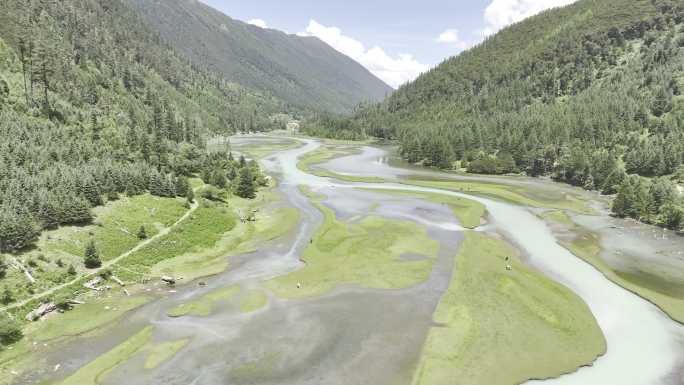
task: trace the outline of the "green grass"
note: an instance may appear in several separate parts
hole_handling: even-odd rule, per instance
[[[145,360],[144,368],[149,370],[154,369],[175,356],[182,348],[186,346],[189,341],[188,339],[184,339],[180,340],[158,344],[153,346],[148,349],[149,352]]]
[[[98,357],[94,360],[80,369],[70,376],[57,384],[60,385],[93,385],[100,384],[108,372],[115,368],[118,365],[126,361],[139,352],[150,342],[152,336],[153,328],[148,326],[108,352]]]
[[[459,221],[463,227],[473,229],[480,226],[483,218],[486,214],[486,209],[484,205],[475,201],[463,198],[433,193],[391,190],[387,190],[367,189],[371,191],[381,192],[385,194],[417,197],[423,199],[440,204],[446,204],[451,208],[454,215]]]
[[[339,285],[348,284],[372,288],[389,289],[410,287],[426,280],[431,271],[434,260],[440,244],[429,238],[425,228],[412,222],[390,220],[378,217],[370,216],[354,223],[347,223],[337,219],[334,211],[318,202],[314,203],[324,215],[324,223],[314,237],[301,258],[307,265],[297,272],[268,281],[267,285],[277,296],[288,298],[307,297],[325,294]],[[425,260],[415,261],[402,261],[401,256],[409,253],[427,256]],[[297,283],[301,283],[302,287],[297,289]]]
[[[217,304],[231,299],[240,292],[240,286],[230,286],[230,287],[217,290],[205,295],[194,301],[184,304],[182,304],[168,311],[167,314],[171,317],[179,317],[189,315],[202,317],[210,315],[214,310]]]
[[[10,269],[6,278],[2,280],[1,291],[7,286],[13,292],[15,300],[19,301],[28,297],[33,293],[39,293],[72,280],[74,277],[67,274],[68,266],[73,265],[79,275],[87,271],[83,265],[83,255],[85,246],[90,239],[95,239],[97,247],[104,261],[111,259],[135,247],[140,241],[136,235],[141,225],[145,226],[148,236],[154,236],[162,228],[170,226],[188,210],[183,207],[183,201],[178,199],[158,198],[148,194],[134,197],[123,197],[119,200],[93,210],[96,218],[92,225],[84,226],[68,226],[44,232],[40,238],[35,249],[25,252],[15,257],[27,266],[31,260],[36,265],[32,270],[36,283],[30,286],[24,274],[16,269]],[[58,260],[63,264],[60,268]]]
[[[461,246],[450,286],[442,298],[434,315],[434,321],[439,324],[430,330],[413,381],[414,385],[444,385],[472,384],[505,385],[521,383],[529,379],[554,377],[590,363],[607,350],[605,340],[592,314],[582,300],[566,288],[524,265],[517,257],[517,251],[507,244],[479,233],[467,232]],[[506,264],[512,265],[512,271],[506,271]],[[510,262],[504,261],[507,256],[512,258]]]
[[[519,205],[543,208],[570,210],[579,213],[592,213],[593,211],[587,204],[587,202],[572,194],[567,193],[545,194],[532,191],[521,186],[515,186],[486,182],[463,181],[457,180],[431,180],[409,179],[401,179],[400,183],[409,185],[446,190],[499,199],[511,203]]]
[[[136,280],[149,273],[154,265],[168,259],[190,253],[199,252],[213,247],[221,238],[223,234],[233,229],[237,223],[238,219],[234,212],[225,205],[209,203],[204,201],[201,205],[191,216],[181,223],[163,238],[156,240],[143,248],[122,260],[119,264],[125,268],[118,267],[114,269],[119,276],[129,280]]]
[[[318,176],[332,178],[343,181],[351,182],[372,183],[384,183],[385,179],[377,177],[366,177],[360,176],[344,175],[321,168],[315,166],[336,158],[347,156],[359,153],[359,149],[355,147],[344,147],[325,145],[317,150],[307,153],[300,157],[297,166],[301,171]]]
[[[103,261],[111,259],[134,247],[140,240],[137,236],[140,226],[145,226],[147,234],[150,238],[158,233],[160,229],[171,225],[188,210],[183,207],[183,200],[155,197],[147,194],[130,198],[123,198],[106,206],[94,209],[96,219],[94,225],[83,227],[67,227],[55,234],[48,234],[52,239],[47,241],[45,245],[47,251],[58,250],[82,257],[85,245],[90,238],[95,240]]]
[[[260,290],[250,290],[243,294],[241,299],[239,308],[241,313],[250,313],[258,310],[266,306],[268,302],[266,295]]]
[[[102,298],[90,301],[82,305],[78,305],[72,310],[57,316],[49,318],[41,322],[29,324],[25,331],[30,338],[37,341],[47,341],[59,338],[77,336],[94,330],[117,320],[125,313],[142,305],[150,301],[151,297],[141,296],[113,296],[109,298]]]
[[[302,142],[294,140],[289,140],[285,143],[269,143],[269,142],[249,144],[250,145],[237,146],[234,148],[238,151],[245,154],[251,158],[256,159],[266,158],[272,154],[297,148],[302,146]]]
[[[265,191],[255,200],[245,200],[237,198],[232,198],[229,203],[231,211],[236,218],[255,209],[259,209],[255,216],[256,222],[242,222],[237,219],[229,231],[214,234],[220,236],[212,247],[206,247],[201,250],[194,250],[173,255],[156,263],[150,270],[151,275],[155,276],[168,275],[183,277],[187,281],[202,277],[214,275],[223,272],[228,266],[228,257],[253,251],[265,242],[284,236],[292,230],[300,220],[300,215],[298,210],[294,208],[276,208],[270,209],[265,207],[277,200],[276,196]],[[207,228],[205,231],[210,233],[220,229]]]
[[[561,211],[547,211],[539,215],[543,219],[563,225],[567,227],[572,228],[575,224],[565,212]]]

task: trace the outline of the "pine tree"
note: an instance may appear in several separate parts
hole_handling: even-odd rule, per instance
[[[227,184],[227,180],[225,175],[224,174],[223,170],[219,169],[215,170],[212,176],[212,182],[211,184],[221,189],[222,189],[226,188]]]
[[[143,240],[148,238],[148,236],[145,227],[142,225],[141,225],[137,234],[138,239]]]
[[[97,249],[94,240],[90,240],[86,246],[84,254],[84,263],[85,267],[89,269],[93,269],[101,267],[102,263]]]
[[[249,167],[244,167],[240,169],[238,178],[238,182],[235,189],[235,194],[240,197],[247,199],[251,199],[255,198],[256,191],[255,186],[254,179]]]
[[[181,176],[179,176],[175,178],[175,190],[176,196],[184,197],[187,196],[188,192],[191,188],[187,177]]]

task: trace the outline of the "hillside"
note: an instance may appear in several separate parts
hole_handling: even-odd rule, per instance
[[[228,79],[254,89],[269,92],[294,105],[342,113],[348,113],[362,101],[379,101],[391,92],[391,88],[373,75],[359,64],[314,37],[301,37],[270,29],[264,29],[235,20],[196,0],[126,0],[142,14],[152,27],[156,29],[168,43],[201,66],[220,72]]]
[[[397,91],[383,103],[370,105],[363,109],[351,121],[328,116],[309,123],[305,129],[311,134],[353,137],[369,135],[399,139],[402,154],[408,161],[444,168],[466,167],[470,172],[498,174],[523,171],[530,175],[550,174],[558,180],[607,193],[615,193],[624,183],[626,173],[650,177],[684,175],[684,95],[684,3],[672,0],[581,0],[567,7],[550,10],[504,29],[476,47],[448,60]],[[659,202],[655,209],[644,204],[628,215],[652,221],[662,221]],[[651,188],[646,184],[635,189],[647,192]],[[669,196],[674,189],[670,182],[667,188]]]
[[[220,75],[198,70],[168,47],[160,43],[161,39],[121,0],[103,1],[93,0],[39,1],[5,0],[0,18],[0,186],[0,253],[16,251],[31,245],[41,230],[54,228],[60,225],[88,223],[93,218],[90,209],[123,196],[133,196],[148,192],[160,196],[184,196],[189,193],[186,178],[215,163],[208,155],[205,144],[207,135],[245,130],[267,129],[273,125],[269,117],[285,111],[283,103],[271,96],[248,90],[223,79]]]

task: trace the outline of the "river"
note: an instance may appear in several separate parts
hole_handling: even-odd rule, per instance
[[[437,193],[473,199],[485,205],[489,213],[487,231],[498,231],[521,249],[532,265],[571,289],[587,303],[606,337],[609,351],[592,365],[554,380],[540,381],[545,384],[580,385],[655,385],[680,383],[675,373],[682,361],[684,328],[666,316],[652,304],[608,281],[603,275],[559,245],[547,224],[527,208],[489,199],[448,191],[389,183],[348,183],[304,173],[296,167],[298,157],[319,147],[319,141],[306,139],[302,147],[277,153],[263,160],[263,167],[279,180],[278,191],[289,205],[299,208],[303,219],[295,231],[283,239],[269,243],[255,253],[234,258],[228,271],[207,281],[207,287],[188,287],[130,313],[105,336],[95,336],[69,344],[47,360],[51,366],[58,362],[68,371],[77,369],[94,356],[106,352],[142,326],[155,325],[155,341],[172,341],[192,336],[192,340],[175,357],[155,370],[143,370],[141,360],[131,360],[113,369],[104,380],[104,384],[300,384],[408,384],[427,332],[432,325],[431,316],[450,279],[455,254],[462,231],[454,217],[438,205],[410,197],[389,199],[384,195],[367,190],[384,189]],[[428,281],[413,288],[394,291],[341,287],[324,297],[293,301],[269,297],[269,305],[253,316],[227,310],[205,317],[185,317],[173,319],[166,316],[167,310],[215,289],[237,284],[245,288],[259,287],[260,282],[302,268],[298,258],[322,221],[321,214],[298,189],[304,186],[328,196],[324,202],[342,218],[366,213],[371,205],[385,216],[417,221],[426,226],[430,236],[441,243],[440,254]],[[372,148],[357,155],[335,160],[322,166],[339,173],[389,178],[417,171],[395,167],[381,160],[387,157],[382,149]],[[267,371],[244,370],[254,363],[269,367]],[[235,145],[256,139],[236,139]],[[430,175],[453,176],[430,171]],[[519,183],[537,183],[528,179]]]

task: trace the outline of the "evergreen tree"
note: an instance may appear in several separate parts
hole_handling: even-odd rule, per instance
[[[145,227],[141,225],[137,234],[138,239],[143,240],[148,238],[148,236]]]
[[[235,188],[235,194],[240,197],[247,199],[251,199],[255,198],[256,193],[255,182],[249,167],[244,167],[240,169],[237,184]]]
[[[93,269],[101,267],[102,263],[97,249],[94,240],[90,240],[86,246],[84,254],[84,263],[85,267],[89,269]]]

